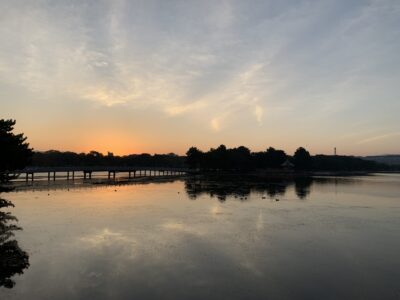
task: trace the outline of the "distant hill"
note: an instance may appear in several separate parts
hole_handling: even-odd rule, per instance
[[[377,156],[369,156],[363,157],[364,159],[377,162],[379,163],[383,163],[389,165],[396,165],[400,166],[400,155],[379,155]]]

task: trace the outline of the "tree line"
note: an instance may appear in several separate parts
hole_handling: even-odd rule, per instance
[[[162,167],[185,167],[185,158],[172,153],[168,154],[155,154],[153,155],[145,153],[141,154],[134,154],[123,156],[118,156],[111,153],[103,154],[96,151],[91,151],[87,153],[64,152],[55,150],[51,150],[43,152],[34,152],[32,157],[31,166],[49,167],[82,166],[141,166],[149,167],[153,166]]]
[[[297,170],[324,171],[395,171],[397,167],[352,156],[326,155],[312,155],[303,147],[299,147],[293,155],[289,155],[282,150],[269,147],[265,151],[253,152],[248,148],[243,146],[228,149],[224,144],[206,151],[202,151],[195,147],[191,147],[183,157],[173,153],[152,155],[147,153],[118,156],[110,152],[103,154],[97,151],[86,153],[65,152],[53,150],[43,152],[33,151],[26,142],[26,137],[22,134],[13,134],[12,131],[15,124],[14,120],[0,120],[1,131],[0,136],[0,182],[9,179],[3,176],[10,176],[6,171],[22,169],[25,165],[46,167],[81,166],[144,166],[171,167],[182,168],[187,167],[199,170],[249,171],[259,169],[281,169],[286,168]]]
[[[313,156],[303,147],[299,147],[292,156],[285,153],[285,151],[271,147],[267,148],[266,151],[252,152],[246,147],[242,146],[235,148],[227,148],[224,144],[216,148],[212,148],[208,151],[204,152],[195,147],[191,147],[186,154],[186,162],[189,168],[201,170],[243,171],[248,171],[258,169],[291,169],[305,171],[365,171],[390,170],[389,166],[360,158],[352,156],[324,155],[317,155]]]
[[[246,147],[242,146],[235,148],[228,148],[222,145],[204,152],[193,146],[187,151],[186,156],[180,156],[172,153],[166,154],[134,154],[122,156],[113,155],[112,153],[103,154],[96,151],[91,151],[88,153],[65,152],[53,150],[42,152],[33,152],[29,166],[51,167],[74,166],[135,166],[149,167],[153,166],[162,167],[189,168],[204,171],[210,171],[215,170],[244,172],[259,169],[291,169],[300,171],[373,171],[390,170],[394,168],[384,164],[374,162],[351,156],[317,155],[312,156],[304,147],[299,147],[293,155],[289,155],[283,150],[270,147],[264,151],[252,152]]]

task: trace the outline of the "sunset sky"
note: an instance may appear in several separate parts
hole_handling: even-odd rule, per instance
[[[331,154],[336,146],[339,154],[400,154],[400,0],[264,1],[164,1],[33,1],[0,1],[0,117],[17,119],[17,131],[24,132],[35,150],[110,151],[116,154],[168,152],[185,153],[188,147],[195,145],[204,150],[224,144],[230,147],[244,145],[254,150],[262,150],[270,146],[283,149],[290,154],[299,146],[305,146],[312,154],[321,153]]]

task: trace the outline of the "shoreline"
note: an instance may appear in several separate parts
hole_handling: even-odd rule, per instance
[[[60,179],[55,181],[39,180],[32,182],[18,181],[14,181],[7,185],[13,189],[9,192],[37,191],[48,190],[69,189],[90,188],[102,187],[107,186],[117,186],[133,184],[145,184],[158,183],[171,182],[182,179],[188,175],[174,175],[176,176],[161,177],[163,176],[157,177],[150,176],[133,178],[130,179],[122,177],[118,178],[114,180],[110,180],[106,178],[84,179],[77,179],[73,181],[72,180]]]
[[[374,174],[400,174],[400,172],[377,172],[355,171],[347,171],[303,172],[266,170],[254,171],[242,173],[237,172],[215,171],[199,172],[182,175],[166,176],[146,176],[133,178],[121,177],[111,180],[107,178],[79,179],[72,180],[60,179],[55,181],[39,180],[33,182],[17,181],[12,181],[8,186],[12,188],[11,192],[33,191],[63,189],[90,188],[109,186],[117,186],[133,184],[144,184],[172,182],[178,180],[184,180],[190,178],[220,180],[233,179],[237,180],[239,179],[255,181],[284,180],[295,180],[307,178],[330,177],[345,177],[368,176],[374,176]]]
[[[257,171],[241,172],[219,171],[212,171],[198,172],[192,175],[199,176],[210,176],[243,177],[265,179],[291,179],[313,177],[325,177],[323,176],[332,177],[359,176],[370,176],[375,173],[379,173],[381,172],[359,171],[311,171],[271,170],[255,170]]]

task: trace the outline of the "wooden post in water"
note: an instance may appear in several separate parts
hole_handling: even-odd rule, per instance
[[[72,179],[74,182],[75,176],[75,171],[72,171]]]
[[[57,180],[56,179],[56,172],[54,170],[53,175],[53,181]]]
[[[67,180],[69,180],[69,171],[67,171]]]

